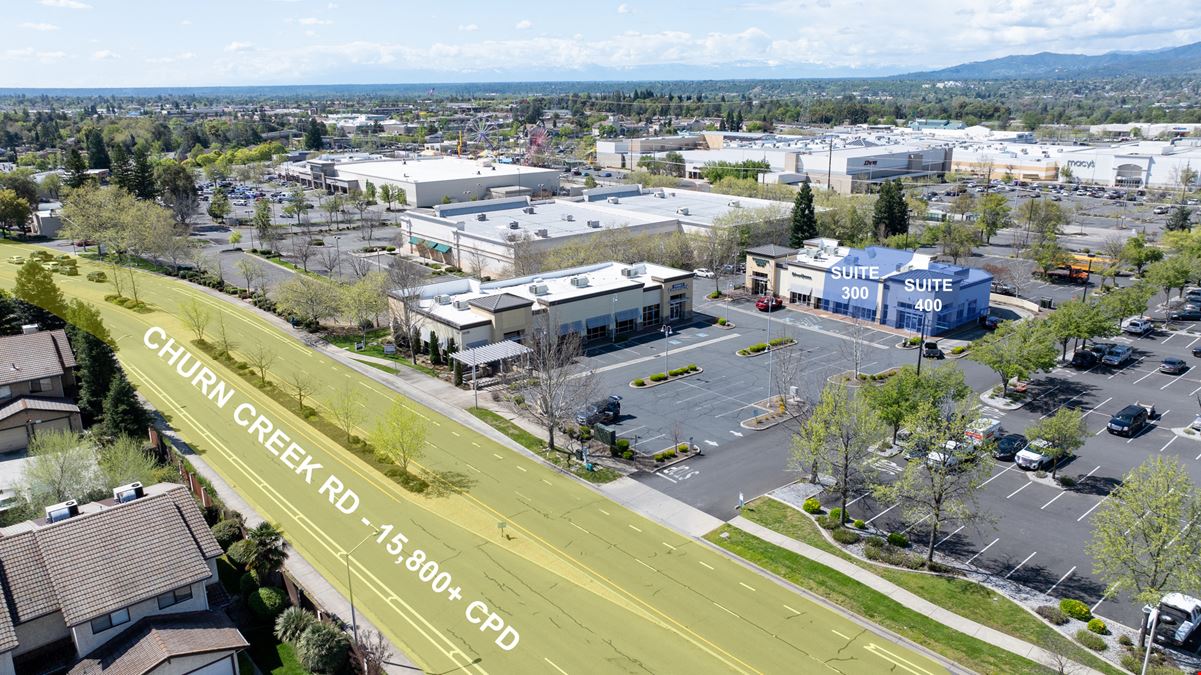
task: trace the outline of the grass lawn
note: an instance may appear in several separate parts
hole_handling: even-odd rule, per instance
[[[1047,673],[1052,671],[1031,661],[949,628],[832,569],[774,545],[729,525],[724,525],[705,536],[709,541],[796,584],[945,657],[979,672],[1016,674],[1021,673]]]
[[[270,630],[264,629],[247,629],[242,631],[250,645],[247,651],[251,658],[262,672],[268,675],[309,675],[309,671],[301,665],[297,658],[293,646],[287,643],[282,643],[275,639]]]
[[[824,538],[813,521],[803,512],[770,498],[761,498],[749,504],[742,514],[747,519],[802,542],[844,558],[931,602],[979,623],[1069,657],[1076,661],[1102,671],[1116,674],[1122,671],[1091,653],[1002,595],[982,585],[965,579],[944,577],[904,571],[871,564],[847,553]]]
[[[333,333],[324,334],[323,338],[332,344],[354,354],[386,359],[393,362],[416,370],[432,377],[439,377],[440,373],[431,367],[419,363],[414,365],[406,354],[400,352],[393,354],[385,354],[381,341],[390,335],[390,329],[385,327],[368,331],[365,348],[361,350],[354,350],[355,344],[362,340],[362,333],[337,334]],[[380,364],[359,359],[355,359],[386,372],[395,372]]]
[[[560,452],[551,452],[546,449],[546,443],[539,438],[495,412],[487,409],[472,407],[467,410],[475,416],[521,445],[558,466],[568,469],[576,476],[593,483],[607,483],[621,477],[620,473],[609,468],[595,465],[593,471],[586,470],[580,462],[572,462],[568,465],[566,456]]]

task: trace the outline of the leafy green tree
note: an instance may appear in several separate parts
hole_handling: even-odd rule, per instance
[[[112,437],[127,436],[137,438],[145,437],[150,423],[150,416],[137,397],[136,392],[123,373],[119,371],[113,378],[103,405],[101,428],[106,435]]]
[[[1054,337],[1062,343],[1062,358],[1066,360],[1068,344],[1074,339],[1081,340],[1117,335],[1119,326],[1099,303],[1089,303],[1076,298],[1061,304],[1047,319]]]
[[[1044,276],[1048,275],[1050,271],[1068,264],[1071,260],[1069,252],[1061,246],[1055,236],[1049,236],[1029,248],[1028,253],[1030,258],[1040,269]]]
[[[1146,311],[1148,303],[1155,291],[1153,287],[1144,280],[1130,286],[1121,288],[1114,288],[1101,298],[1100,305],[1102,310],[1110,320],[1116,322],[1128,317],[1137,315],[1141,316]]]
[[[157,165],[154,170],[154,178],[159,197],[163,204],[170,209],[177,224],[183,226],[187,224],[189,219],[198,209],[198,193],[192,173],[188,168],[172,160],[165,160]]]
[[[101,133],[99,129],[92,127],[87,130],[84,135],[84,143],[86,148],[88,165],[90,169],[109,169],[111,165],[111,161]]]
[[[98,470],[94,451],[82,442],[77,433],[63,430],[42,430],[31,439],[29,447],[29,458],[23,468],[19,491],[34,510],[40,510],[47,506],[71,499],[86,501],[102,488],[102,478]]]
[[[143,146],[134,149],[130,177],[132,194],[140,200],[153,200],[157,195],[157,189],[155,183],[153,167],[150,162],[148,151]]]
[[[304,134],[304,147],[308,150],[321,150],[324,144],[323,137],[325,133],[325,126],[319,122],[316,118],[310,118],[309,122]]]
[[[1147,246],[1145,239],[1141,235],[1129,238],[1123,250],[1123,259],[1135,267],[1136,274],[1141,276],[1146,265],[1163,259],[1165,253],[1157,247]]]
[[[67,312],[67,305],[61,292],[54,280],[51,272],[35,260],[28,260],[17,273],[13,295],[18,301],[18,314],[23,324],[37,324],[45,330],[61,328],[66,324],[63,319]]]
[[[231,211],[231,206],[228,197],[222,188],[217,188],[214,192],[211,198],[207,213],[214,221],[221,222],[228,216]]]
[[[1002,395],[1007,395],[1010,380],[1016,378],[1027,378],[1034,373],[1052,369],[1057,361],[1056,347],[1054,334],[1046,321],[1024,320],[1003,323],[996,331],[975,341],[969,352],[969,358],[993,370],[1001,379]]]
[[[591,189],[597,187],[597,182],[593,176],[590,174],[585,176],[584,183],[584,187],[587,189]]]
[[[1165,593],[1201,587],[1201,495],[1195,488],[1187,469],[1174,458],[1156,455],[1128,473],[1092,516],[1093,536],[1086,550],[1093,559],[1096,572],[1112,589],[1120,588],[1139,603],[1158,603]]]
[[[393,190],[393,186],[389,183],[383,183],[378,189],[379,199],[385,203],[387,212],[392,210],[392,205],[397,200]]]
[[[18,308],[18,304],[8,292],[0,288],[0,336],[16,335],[21,333],[21,323]]]
[[[428,434],[428,425],[414,412],[399,401],[395,401],[383,418],[379,421],[371,437],[372,445],[381,453],[399,465],[403,471],[408,472],[409,463],[422,457]]]
[[[282,534],[276,526],[266,521],[248,530],[246,537],[247,541],[251,542],[253,548],[247,563],[248,569],[256,574],[259,579],[265,580],[272,574],[281,569],[288,556]]]
[[[18,195],[13,189],[1,189],[0,194],[0,227],[15,232],[22,232],[29,219],[31,212],[30,203]]]
[[[118,143],[113,145],[111,150],[110,183],[132,194],[132,161],[124,145]]]
[[[297,658],[308,671],[322,675],[332,675],[341,671],[345,666],[349,649],[349,641],[342,631],[328,623],[316,622],[305,630],[296,642]]]
[[[1178,206],[1171,211],[1165,227],[1167,231],[1183,231],[1191,229],[1192,226],[1191,222],[1192,210],[1184,206]]]
[[[1146,270],[1146,278],[1151,287],[1164,289],[1165,305],[1172,289],[1183,289],[1193,277],[1193,270],[1189,258],[1182,256],[1174,256],[1152,263]]]
[[[812,190],[808,182],[804,182],[797,194],[792,208],[789,245],[798,249],[804,245],[804,241],[818,236],[817,223]]]
[[[431,329],[427,343],[427,347],[431,364],[436,366],[440,364],[440,354],[439,341],[436,332]]]
[[[339,305],[340,299],[337,289],[331,281],[298,274],[275,288],[277,308],[286,315],[292,315],[308,323],[319,323],[324,320],[337,315],[341,309]]]
[[[275,637],[282,642],[292,642],[296,640],[311,626],[318,621],[316,616],[307,610],[299,607],[288,607],[276,618],[274,630]]]
[[[154,457],[147,451],[145,441],[126,436],[122,436],[115,439],[100,450],[99,457],[99,466],[104,479],[105,486],[109,489],[136,481],[148,485],[154,483],[154,477],[158,464]]]
[[[1053,415],[1044,418],[1027,428],[1025,433],[1030,440],[1042,439],[1050,446],[1041,451],[1053,459],[1051,475],[1054,479],[1058,468],[1063,459],[1073,456],[1075,452],[1084,446],[1087,434],[1087,429],[1082,415],[1079,410],[1064,406]]]
[[[77,188],[90,181],[90,176],[87,172],[88,166],[80,153],[76,148],[71,148],[68,152],[64,165],[66,176],[64,182],[68,187]]]
[[[66,312],[67,330],[69,337],[74,333],[82,333],[93,337],[110,346],[115,350],[116,342],[105,325],[99,312],[92,304],[74,297],[68,304]]]
[[[881,422],[862,396],[852,396],[843,384],[827,384],[811,414],[802,424],[792,443],[793,460],[798,466],[825,467],[832,473],[836,482],[834,488],[840,499],[841,525],[846,523],[846,508],[850,495],[871,484],[873,473],[868,466],[872,447],[884,433]]]
[[[897,181],[886,181],[881,184],[880,189],[873,211],[872,224],[876,231],[878,240],[891,236],[909,233],[909,213],[908,206],[905,201],[901,182]]]
[[[674,151],[670,151],[665,154],[661,163],[663,173],[679,178],[683,178],[685,171],[685,158],[680,152]]]
[[[947,365],[928,370],[925,376],[919,376],[914,365],[905,365],[879,386],[864,388],[860,394],[879,418],[892,428],[892,441],[894,445],[901,425],[922,400],[940,400],[963,401],[971,392],[971,388],[965,383],[962,371],[955,366]]]
[[[78,365],[79,386],[78,403],[85,420],[90,422],[102,417],[106,398],[115,378],[120,376],[120,370],[111,347],[100,339],[81,331],[72,331],[72,341]]]
[[[256,199],[254,206],[254,213],[251,220],[261,248],[273,250],[277,242],[276,229],[272,221],[271,203],[265,199]]]
[[[1006,198],[1002,195],[994,193],[988,193],[979,200],[977,222],[985,243],[988,244],[993,236],[1001,229],[1009,225],[1010,217],[1010,207]]]

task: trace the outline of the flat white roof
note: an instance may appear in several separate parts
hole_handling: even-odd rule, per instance
[[[442,209],[435,209],[443,225],[451,226],[454,222],[462,222],[464,232],[484,238],[501,239],[510,234],[537,236],[536,232],[545,228],[548,239],[584,234],[610,228],[643,226],[666,222],[673,219],[633,211],[602,208],[610,205],[604,202],[596,204],[556,200],[532,201],[524,197],[519,197],[454,204]],[[417,221],[426,220],[430,216],[414,213],[409,216]],[[598,223],[599,227],[589,226],[589,220]],[[517,229],[509,227],[512,222],[518,223]]]
[[[560,171],[535,167],[452,157],[441,157],[428,159],[389,159],[355,162],[345,162],[337,164],[338,177],[358,177],[380,181],[416,183],[468,179],[478,176],[482,177],[543,175],[557,179]]]
[[[618,210],[634,214],[641,214],[709,226],[720,216],[741,209],[779,208],[785,215],[791,208],[791,203],[681,189],[657,188],[640,194],[626,193],[616,194],[617,203],[610,203],[605,199],[589,203],[595,204],[606,210]],[[680,213],[680,209],[686,209],[688,214]],[[586,199],[591,191],[585,191]],[[659,197],[659,192],[665,196]]]

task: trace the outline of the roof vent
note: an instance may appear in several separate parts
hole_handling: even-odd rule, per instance
[[[622,276],[629,277],[634,277],[638,276],[638,270],[632,267],[622,268],[621,272]]]
[[[536,209],[532,206],[527,206],[522,209],[522,213],[529,214],[534,214]]]
[[[444,294],[436,296],[436,302],[440,305],[447,305],[451,304],[451,296],[447,294]]]
[[[574,220],[574,215],[572,214],[561,214],[561,220],[568,222],[573,222]]]
[[[602,226],[599,220],[588,220],[586,225],[591,228],[598,229]]]
[[[587,287],[589,285],[589,281],[587,277],[583,276],[576,276],[571,278],[571,282],[574,287],[581,288]]]
[[[514,220],[508,223],[508,228],[511,230],[515,230],[519,229],[520,225],[518,221]]]
[[[477,213],[474,218],[478,221],[486,221],[487,219],[487,214],[485,213]]]
[[[682,215],[687,216],[689,215],[689,211],[688,207],[681,207],[676,210],[677,215]]]
[[[30,334],[39,332],[39,326],[36,324],[25,324],[21,326],[22,334]]]
[[[531,284],[528,289],[530,293],[536,296],[539,296],[548,294],[549,290],[548,286],[545,284]]]
[[[76,500],[70,500],[60,503],[45,507],[46,520],[50,523],[56,523],[70,518],[79,514],[78,504]]]
[[[113,498],[117,503],[121,504],[132,501],[144,496],[143,485],[139,482],[135,482],[120,486],[113,489]]]
[[[468,310],[470,306],[468,299],[457,299],[453,301],[453,307],[457,310]]]
[[[664,191],[661,190],[654,193],[656,198],[666,199],[667,195]]]
[[[740,202],[737,200],[732,200],[726,205],[732,208],[740,208]]]
[[[549,233],[547,229],[538,229],[535,233],[538,237],[545,238],[549,238]]]

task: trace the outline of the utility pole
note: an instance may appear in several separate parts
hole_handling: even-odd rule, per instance
[[[666,324],[661,327],[661,331],[665,338],[664,367],[664,375],[667,375],[668,371],[668,359],[670,347],[670,342],[669,338],[673,333],[671,326]]]
[[[371,533],[366,536],[346,553],[345,552],[349,601],[351,609],[352,629],[356,647],[359,643],[357,629],[357,617],[354,602],[351,569],[351,557],[356,549],[371,538],[378,535],[380,530],[373,528]]]
[[[832,189],[831,185],[832,175],[832,155],[834,140],[832,133],[829,139],[827,175],[827,192],[829,193]]]

